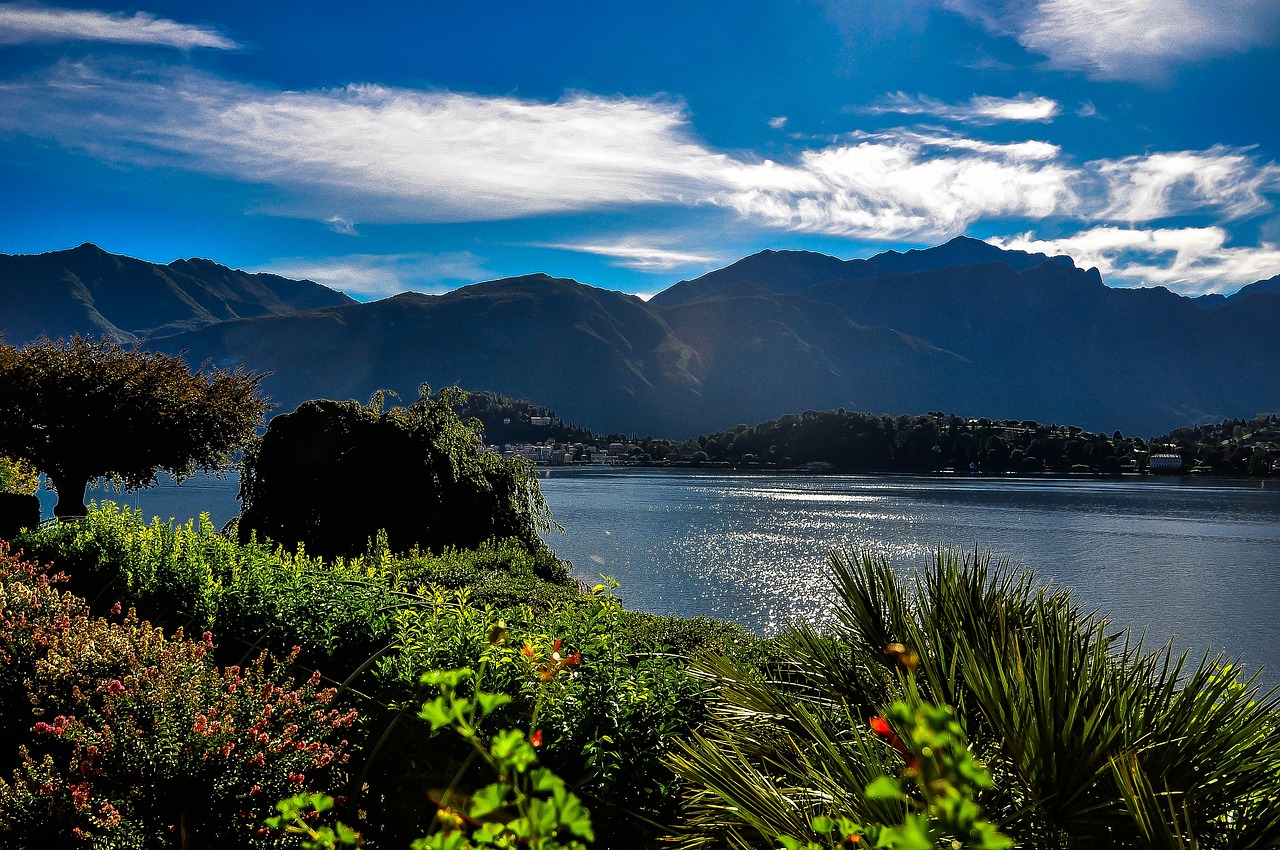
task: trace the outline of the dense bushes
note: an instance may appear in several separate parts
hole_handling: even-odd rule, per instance
[[[421,791],[446,785],[468,751],[441,745],[413,716],[423,696],[422,673],[489,662],[486,688],[514,698],[492,721],[499,726],[521,726],[530,721],[540,680],[529,662],[546,663],[559,640],[562,654],[576,653],[581,663],[547,690],[537,720],[544,733],[543,759],[568,779],[596,812],[599,847],[648,847],[678,815],[679,797],[674,776],[663,761],[676,738],[705,719],[701,683],[686,675],[687,657],[706,648],[744,650],[757,645],[739,627],[712,621],[687,621],[625,611],[604,585],[589,593],[568,578],[567,567],[544,550],[531,550],[517,542],[490,542],[473,549],[399,557],[379,548],[358,558],[329,561],[235,541],[215,531],[207,520],[173,526],[106,503],[80,522],[48,525],[21,538],[26,551],[71,573],[73,585],[104,609],[119,598],[156,619],[216,632],[227,664],[262,646],[283,652],[295,644],[303,648],[300,660],[359,691],[363,724],[353,732],[352,782],[361,790],[362,832],[385,847],[401,847],[432,824],[435,808]],[[499,647],[491,643],[491,630],[501,621],[509,637]]]
[[[318,674],[299,688],[285,675],[290,662],[278,664],[263,653],[247,667],[220,669],[213,664],[211,634],[192,642],[139,621],[132,612],[109,619],[89,617],[83,600],[56,588],[62,578],[9,554],[7,545],[0,541],[0,675],[8,683],[0,709],[4,748],[0,754],[12,776],[0,780],[0,812],[5,846],[34,847],[82,846],[147,847],[178,843],[187,848],[270,844],[258,831],[275,800],[305,786],[327,788],[347,758],[345,732],[355,720],[354,711],[332,707],[334,691],[318,689]]]
[[[100,611],[122,599],[174,624],[215,625],[223,652],[296,640],[306,659],[347,684],[364,722],[343,735],[352,742],[347,791],[356,798],[342,816],[377,847],[398,848],[434,828],[440,789],[475,790],[467,741],[435,739],[416,713],[432,692],[421,680],[428,670],[484,669],[482,688],[506,699],[491,712],[487,733],[516,728],[537,732],[538,758],[591,807],[597,847],[648,847],[673,830],[686,847],[774,848],[780,835],[828,846],[812,825],[856,823],[890,831],[937,808],[909,777],[930,755],[913,744],[902,705],[934,712],[954,762],[990,778],[988,784],[955,787],[957,802],[1029,848],[1256,847],[1280,845],[1280,738],[1276,697],[1237,679],[1219,657],[1195,662],[1131,644],[1064,592],[1040,586],[1030,572],[944,551],[913,583],[874,558],[835,561],[839,618],[823,631],[800,627],[766,642],[721,622],[658,617],[625,611],[605,584],[588,591],[565,579],[565,567],[516,543],[398,558],[382,548],[357,558],[330,562],[229,540],[203,522],[173,527],[106,505],[80,523],[49,525],[22,538],[25,546],[75,573],[74,586],[94,591]],[[239,673],[180,673],[156,683],[123,675],[68,636],[60,665],[47,665],[36,706],[46,712],[33,739],[28,697],[0,692],[0,721],[17,742],[38,741],[3,793],[1,817],[14,824],[37,824],[47,803],[64,823],[100,829],[78,805],[87,792],[67,767],[114,743],[76,725],[131,705],[138,739],[186,740],[141,715],[143,704],[181,700],[252,718],[262,705],[225,706],[233,685],[277,675],[269,665]],[[230,800],[245,783],[287,791],[289,771],[275,770],[274,785],[247,772],[236,753],[255,754],[252,743],[220,737],[218,745],[165,763],[199,778],[206,761],[219,780],[201,779],[200,792]],[[100,625],[142,657],[162,635],[128,619]],[[37,642],[9,640],[9,679],[37,681]],[[172,654],[176,671],[210,649],[207,641]],[[188,739],[198,720],[183,704],[171,709]],[[887,777],[903,777],[894,796],[867,795]],[[134,820],[149,823],[157,818],[134,794]]]

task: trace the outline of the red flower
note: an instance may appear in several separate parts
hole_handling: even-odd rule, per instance
[[[918,769],[918,760],[903,744],[894,732],[885,718],[881,716],[877,716],[870,721],[870,727],[874,733],[886,739],[890,745],[894,747],[904,759],[909,769]]]
[[[530,744],[536,748],[541,747],[543,743],[543,733],[541,729],[534,731],[530,737]]]

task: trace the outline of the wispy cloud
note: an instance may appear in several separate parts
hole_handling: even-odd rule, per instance
[[[1257,46],[1273,44],[1280,40],[1280,6],[1272,0],[944,0],[944,5],[975,20],[995,34],[1014,36],[1024,48],[1047,57],[1052,67],[1083,71],[1095,79],[1153,81],[1164,78],[1178,65],[1242,52]]]
[[[638,240],[631,239],[606,244],[594,243],[567,243],[541,244],[534,246],[611,257],[613,266],[647,272],[664,272],[687,266],[706,266],[724,260],[715,256],[676,250],[644,243]]]
[[[684,107],[672,101],[573,95],[551,102],[363,85],[301,92],[269,90],[186,69],[158,69],[148,78],[135,69],[120,75],[92,63],[64,63],[44,76],[0,87],[0,126],[14,132],[53,137],[65,144],[105,158],[154,165],[172,165],[282,189],[288,197],[277,211],[314,217],[319,206],[326,207],[322,220],[335,215],[354,222],[420,222],[498,220],[627,204],[695,202],[726,168],[741,173],[754,167],[711,152],[690,139]],[[346,204],[335,211],[335,198]]]
[[[1245,218],[1271,208],[1267,193],[1280,190],[1280,167],[1274,163],[1258,164],[1248,148],[1235,148],[1219,145],[1204,151],[1163,152],[1091,163],[1104,183],[1108,203],[1098,214],[1100,218],[1133,222],[1150,221],[1190,212],[1214,212],[1228,220]]]
[[[1007,238],[994,238],[988,241],[1002,248],[1071,256],[1080,267],[1097,267],[1111,285],[1148,286],[1160,285],[1187,295],[1234,291],[1252,282],[1273,276],[1280,270],[1280,247],[1265,243],[1258,246],[1228,246],[1229,236],[1221,227],[1134,229],[1111,227],[1095,227],[1067,237],[1051,239],[1036,239],[1030,232]]]
[[[1059,103],[1049,98],[1023,93],[1011,98],[981,95],[973,95],[967,103],[949,104],[924,95],[910,95],[902,91],[887,93],[874,104],[861,110],[874,114],[887,114],[925,115],[944,120],[980,124],[990,124],[1006,122],[1051,122],[1060,112]]]
[[[776,116],[768,119],[768,126],[773,129],[780,130],[784,128],[788,121],[788,116]]]
[[[64,63],[26,79],[0,84],[0,131],[50,139],[108,161],[197,171],[264,188],[270,211],[325,222],[340,232],[354,233],[359,223],[458,222],[510,219],[651,204],[722,207],[768,227],[877,240],[925,240],[961,233],[978,221],[1053,219],[1094,223],[1147,223],[1193,214],[1234,221],[1269,210],[1280,187],[1280,168],[1249,149],[1221,146],[1199,151],[1164,152],[1079,163],[1054,144],[1037,140],[994,142],[959,133],[900,129],[817,141],[779,162],[716,151],[696,138],[684,106],[675,101],[572,94],[554,102],[375,86],[289,92],[229,81],[191,69],[115,70],[97,63]],[[660,269],[685,253],[669,245],[611,241],[576,246],[635,268]]]
[[[347,235],[359,235],[353,222],[349,219],[342,216],[333,215],[325,220],[335,232]]]
[[[131,16],[122,13],[91,10],[55,8],[31,4],[0,4],[0,44],[41,43],[67,41],[82,41],[161,46],[187,50],[202,48],[233,50],[240,46],[214,28],[206,25],[185,24],[139,11]]]
[[[268,265],[267,271],[293,278],[309,279],[342,291],[360,300],[370,300],[382,298],[406,291],[441,293],[465,284],[495,277],[486,270],[481,259],[470,252],[446,252],[448,253],[355,254],[323,259],[279,259]]]

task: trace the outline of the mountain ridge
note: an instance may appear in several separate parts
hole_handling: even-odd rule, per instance
[[[807,409],[851,409],[893,414],[962,409],[1000,418],[1070,422],[1097,429],[1156,434],[1185,424],[1280,409],[1280,295],[1264,286],[1212,305],[1161,289],[1109,289],[1095,269],[1081,270],[1068,258],[1006,251],[969,238],[930,249],[849,261],[810,252],[763,251],[691,281],[682,281],[650,300],[541,273],[479,282],[437,296],[407,292],[366,305],[308,282],[238,272],[207,260],[180,260],[163,267],[124,258],[142,292],[158,291],[169,300],[133,314],[168,319],[147,344],[188,358],[273,373],[262,384],[283,412],[315,396],[366,399],[379,388],[413,399],[420,384],[453,385],[533,399],[596,431],[688,436]],[[61,273],[43,284],[67,295],[70,315],[84,326],[103,322],[128,333],[114,318],[129,312],[74,274]],[[36,314],[0,319],[7,340],[22,342],[14,327],[57,324]],[[114,268],[113,254],[96,260]]]

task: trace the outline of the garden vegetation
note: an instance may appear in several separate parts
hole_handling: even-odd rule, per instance
[[[477,425],[458,420],[452,398],[425,391],[409,409],[315,402],[249,450],[245,526],[221,532],[205,517],[175,526],[105,502],[76,520],[45,523],[0,548],[0,848],[337,848],[653,848],[1000,850],[1008,847],[1239,850],[1280,846],[1280,697],[1237,675],[1239,660],[1147,646],[1019,566],[944,549],[914,574],[865,554],[832,557],[836,614],[823,626],[795,626],[767,641],[723,622],[655,617],[623,609],[608,578],[588,588],[539,539],[549,520],[528,467],[484,453]],[[398,524],[382,529],[367,504],[351,504],[352,526],[315,493],[360,483],[363,461],[398,459],[404,477]],[[130,469],[103,454],[96,462],[136,485],[166,463],[153,457]],[[45,352],[52,361],[80,350],[75,343]],[[52,460],[0,445],[40,466]]]

